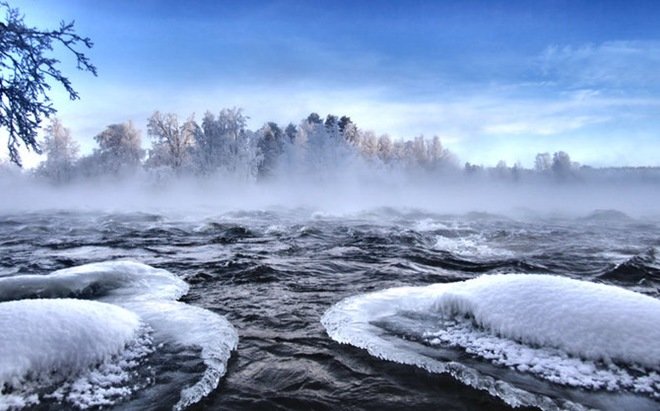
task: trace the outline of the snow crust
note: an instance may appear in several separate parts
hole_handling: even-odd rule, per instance
[[[660,398],[660,300],[617,287],[546,275],[503,274],[484,276],[461,282],[420,287],[400,287],[347,298],[329,309],[320,320],[330,337],[339,342],[363,348],[376,357],[420,367],[432,372],[448,373],[467,384],[483,389],[502,398],[512,406],[531,405],[547,409],[580,408],[579,404],[564,402],[526,391],[504,381],[495,379],[454,361],[437,359],[385,337],[378,323],[384,321],[406,322],[404,316],[414,313],[436,319],[421,323],[419,335],[406,335],[404,339],[419,339],[433,346],[459,347],[469,353],[524,373],[530,373],[554,383],[591,389],[628,390]]]
[[[27,389],[30,384],[20,379],[22,375],[33,375],[53,361],[55,365],[48,369],[67,369],[97,364],[120,352],[135,335],[135,331],[143,323],[157,345],[165,343],[180,347],[201,349],[201,356],[206,368],[197,383],[189,387],[183,387],[179,401],[174,408],[181,409],[198,401],[218,386],[220,379],[226,372],[226,364],[239,339],[235,330],[225,318],[210,311],[175,301],[188,292],[189,285],[170,272],[133,261],[108,261],[59,270],[47,275],[25,275],[0,278],[0,301],[19,298],[49,297],[50,298],[2,302],[0,306],[7,306],[7,318],[20,313],[26,307],[37,307],[34,316],[47,324],[43,327],[22,322],[19,316],[7,324],[0,323],[1,329],[12,328],[12,333],[5,342],[0,336],[0,354],[2,358],[19,358],[16,364],[8,360],[0,360],[0,376],[5,376],[24,388],[18,390],[20,395],[5,395],[2,399],[7,407],[17,407],[38,403],[38,398]],[[79,378],[77,382],[65,382],[63,390],[71,397],[75,397],[75,392],[82,392],[76,406],[88,404],[107,405],[119,397],[116,391],[103,392],[96,387],[92,392],[87,387],[89,380]],[[21,361],[15,350],[25,350],[30,355],[38,356],[40,360],[35,362]],[[106,373],[120,379],[125,377],[112,372],[112,363],[97,369],[93,372]],[[21,344],[20,337],[26,342],[41,339],[40,345]],[[50,315],[54,306],[59,304],[61,315]],[[93,298],[98,301],[81,300],[61,297],[76,297]],[[79,350],[76,346],[81,346],[82,356],[78,358]],[[53,399],[65,395],[54,393]],[[96,402],[89,400],[94,397],[98,398]],[[120,318],[127,324],[123,327]]]

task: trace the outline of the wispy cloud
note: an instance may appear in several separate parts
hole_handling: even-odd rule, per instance
[[[562,46],[554,45],[547,48],[538,59],[543,74],[548,80],[560,82],[565,86],[578,87],[621,88],[629,89],[633,87],[656,88],[660,87],[660,41],[611,41],[598,44],[570,45]]]

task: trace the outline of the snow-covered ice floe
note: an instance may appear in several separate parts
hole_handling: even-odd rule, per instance
[[[546,409],[615,408],[629,406],[654,409],[660,397],[660,300],[621,288],[549,275],[500,274],[483,276],[462,282],[421,287],[400,287],[347,298],[329,309],[321,320],[330,337],[337,341],[362,348],[378,358],[419,366],[431,372],[448,373],[466,384],[488,391],[514,406],[531,405]],[[530,383],[520,384],[521,374],[542,381],[543,389],[530,389]],[[552,395],[554,388],[549,386],[568,387],[559,395]],[[583,392],[612,394],[591,397]],[[469,359],[456,354],[457,350],[469,354]],[[495,366],[485,367],[484,361]]]
[[[111,261],[85,265],[57,271],[45,276],[27,275],[0,278],[0,310],[0,410],[38,404],[44,398],[80,408],[112,404],[147,386],[148,382],[136,382],[134,376],[145,358],[165,345],[199,351],[206,370],[191,386],[175,388],[181,391],[174,409],[181,409],[198,401],[217,387],[226,370],[226,364],[238,341],[237,333],[224,317],[203,309],[175,301],[188,292],[188,284],[167,271],[132,261]]]

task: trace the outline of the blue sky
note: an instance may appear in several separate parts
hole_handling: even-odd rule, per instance
[[[82,99],[70,103],[61,89],[53,89],[59,115],[88,152],[93,146],[92,137],[108,124],[132,120],[143,129],[147,117],[156,110],[178,113],[182,117],[235,106],[244,108],[254,130],[269,120],[297,123],[312,111],[350,116],[362,128],[400,138],[437,135],[463,161],[493,165],[500,159],[530,166],[536,153],[565,150],[578,162],[595,165],[660,165],[660,2],[532,1],[352,1],[104,1],[26,0],[10,2],[23,11],[29,24],[41,27],[55,26],[59,20],[76,20],[77,32],[93,39],[96,45],[89,53],[100,72],[97,78],[75,71],[64,54],[64,65]]]

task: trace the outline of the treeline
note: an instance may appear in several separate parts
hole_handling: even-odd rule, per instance
[[[373,132],[360,130],[349,117],[330,115],[322,118],[314,112],[297,125],[289,124],[284,127],[270,121],[255,131],[247,129],[247,118],[241,109],[222,109],[217,115],[207,112],[199,123],[193,115],[182,121],[176,114],[156,112],[147,120],[147,133],[151,147],[145,150],[141,133],[131,122],[110,125],[94,137],[97,146],[90,155],[79,157],[79,146],[67,128],[55,118],[45,130],[45,137],[41,144],[46,159],[38,166],[36,174],[53,182],[64,183],[78,179],[127,177],[141,170],[161,175],[221,176],[249,181],[267,180],[276,176],[296,174],[330,175],[339,168],[356,162],[400,169],[433,171],[458,167],[454,156],[443,147],[438,136],[428,139],[422,136],[406,141],[393,140],[388,135],[376,136]]]
[[[148,118],[146,135],[151,144],[145,150],[141,131],[130,122],[110,125],[94,137],[96,146],[91,154],[81,157],[79,147],[69,130],[56,118],[47,126],[41,146],[46,158],[35,171],[35,177],[59,184],[82,180],[127,178],[141,172],[163,180],[179,176],[220,177],[243,181],[261,181],[278,178],[289,179],[301,178],[330,179],[342,173],[348,174],[366,171],[379,175],[389,171],[417,177],[463,176],[469,179],[483,179],[505,181],[548,179],[556,181],[578,181],[582,179],[639,179],[660,182],[659,168],[595,169],[574,163],[566,152],[541,153],[536,156],[533,169],[525,169],[519,163],[509,166],[502,160],[494,168],[465,163],[462,167],[455,156],[443,147],[438,137],[428,138],[421,136],[406,140],[393,139],[387,134],[379,136],[370,131],[361,130],[348,116],[328,115],[324,118],[313,112],[297,125],[290,123],[286,127],[270,121],[255,131],[247,129],[247,118],[240,108],[222,109],[217,115],[207,112],[199,123],[193,115],[181,120],[176,114],[156,112]]]

